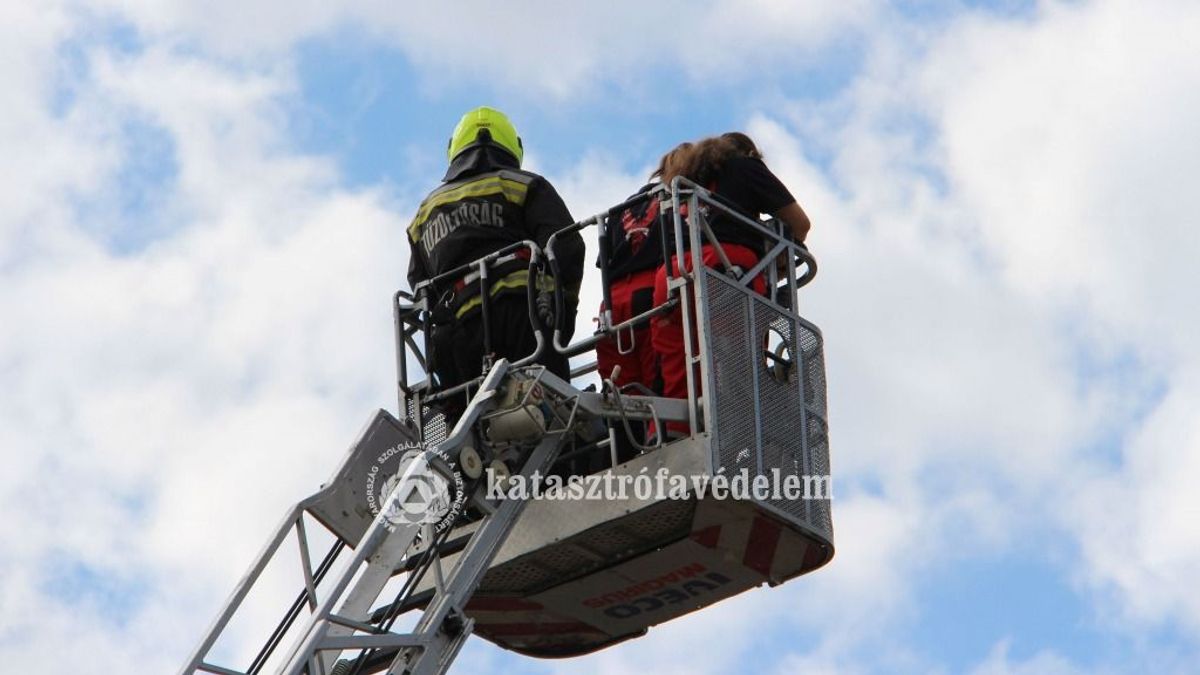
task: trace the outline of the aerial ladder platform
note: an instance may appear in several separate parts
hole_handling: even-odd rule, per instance
[[[445,673],[472,634],[521,654],[538,657],[577,657],[645,634],[649,628],[762,585],[776,585],[826,565],[834,553],[823,340],[819,329],[798,314],[798,292],[816,273],[816,260],[777,221],[755,222],[731,210],[701,187],[678,179],[635,199],[660,199],[664,254],[693,258],[693,266],[668,277],[669,301],[619,325],[602,311],[596,333],[572,344],[562,344],[562,328],[538,334],[538,350],[516,361],[486,359],[479,378],[452,388],[438,388],[425,359],[437,278],[394,296],[399,415],[377,410],[324,486],[289,510],[181,669],[181,673],[321,675]],[[615,384],[615,373],[594,373],[595,363],[575,366],[569,382],[538,364],[539,356],[552,349],[580,361],[603,339],[615,339],[622,352],[634,349],[632,329],[672,310],[683,315],[689,397],[678,400]],[[299,558],[298,592],[253,653],[221,646],[235,633],[234,621],[272,563],[290,554]],[[542,246],[530,241],[508,247],[443,276],[479,283],[486,318],[489,270],[517,259],[528,261],[530,318],[536,326],[535,276],[556,272],[555,237],[596,227],[602,247],[612,215],[633,204],[632,200],[562,230]],[[700,259],[701,243],[716,242],[705,218],[715,209],[761,233],[766,255],[750,270],[706,267]],[[649,440],[638,429],[686,422],[686,438]],[[621,486],[619,498],[597,499],[589,492]],[[635,457],[619,461],[618,442],[636,447]],[[323,557],[311,550],[316,540],[331,542]],[[766,277],[768,293],[755,292],[752,279]],[[607,308],[607,270],[601,268]]]

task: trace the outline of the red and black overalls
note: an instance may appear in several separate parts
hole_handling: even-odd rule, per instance
[[[756,220],[760,214],[774,214],[795,200],[787,189],[761,160],[746,157],[727,160],[709,188],[722,202]],[[654,319],[651,328],[651,340],[662,378],[662,395],[673,398],[687,398],[687,372],[682,311],[678,307],[672,312]],[[764,253],[764,243],[761,236],[750,227],[710,207],[708,217],[710,227],[732,265],[748,270],[758,263]],[[653,300],[655,307],[668,300],[666,264],[656,270]],[[723,264],[713,243],[703,243],[701,250],[702,263],[707,267],[721,268]],[[669,435],[687,435],[689,431],[687,423],[667,423]],[[752,281],[753,290],[766,295],[766,278],[761,274]],[[693,263],[686,238],[683,270],[690,271]],[[672,276],[678,276],[680,272],[676,256],[671,255]],[[696,330],[692,327],[693,353],[698,351]],[[702,394],[697,371],[695,379],[698,395]],[[684,236],[689,236],[685,225]]]
[[[608,262],[612,318],[612,324],[617,325],[649,310],[654,306],[654,276],[662,261],[662,241],[660,232],[659,195],[649,193],[658,184],[648,184],[630,199],[641,198],[626,208],[609,215],[606,226],[609,254]],[[651,347],[650,326],[648,322],[623,331],[619,339],[608,338],[596,346],[599,375],[607,380],[615,367],[620,365],[620,372],[615,382],[620,388],[635,382],[657,393],[660,389],[656,357]]]

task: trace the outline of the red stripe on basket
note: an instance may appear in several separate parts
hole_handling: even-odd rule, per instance
[[[693,532],[689,537],[701,545],[708,548],[713,549],[717,547],[719,540],[721,525],[712,526]]]
[[[775,554],[781,531],[780,526],[773,521],[761,516],[756,516],[751,527],[751,531],[743,559],[743,565],[765,576],[769,576],[771,567]]]

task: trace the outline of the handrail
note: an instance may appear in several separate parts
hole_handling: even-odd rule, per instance
[[[663,249],[663,260],[682,259],[692,242],[683,241],[696,225],[697,239],[717,244],[717,253],[729,268],[727,256],[698,207],[704,203],[763,236],[767,253],[754,267],[743,271],[746,280],[768,271],[773,285],[786,281],[796,291],[812,281],[818,270],[816,260],[803,244],[793,241],[782,223],[776,219],[761,221],[747,217],[703,187],[684,177],[676,177],[669,186],[660,185],[630,198],[602,212],[566,226],[552,233],[542,247],[530,239],[516,242],[417,284],[410,292],[397,290],[393,297],[400,410],[402,416],[406,415],[405,403],[415,395],[420,395],[422,405],[445,400],[476,387],[485,374],[450,388],[435,391],[427,359],[432,310],[431,293],[449,279],[481,284],[481,311],[487,314],[490,309],[490,293],[486,290],[488,269],[520,258],[514,253],[525,248],[530,251],[527,269],[526,305],[532,327],[541,325],[536,303],[541,289],[536,280],[544,264],[554,279],[554,326],[547,326],[549,337],[540,329],[534,330],[535,352],[512,362],[513,369],[537,362],[549,348],[569,358],[591,351],[602,341],[681,307],[680,296],[672,291],[667,301],[618,324],[612,324],[608,235],[611,218],[632,206],[655,198],[663,204],[658,245]],[[601,251],[599,267],[605,309],[593,334],[563,345],[566,298],[555,245],[564,237],[583,230],[595,224]],[[680,265],[667,268],[668,289],[690,285],[693,274]],[[408,347],[428,374],[425,380],[409,386]],[[785,253],[793,260],[786,278],[777,278],[770,261]],[[413,338],[418,330],[425,338],[425,353],[418,349]],[[680,209],[685,200],[694,205],[683,218]],[[490,327],[485,326],[485,344],[490,344]],[[803,275],[793,274],[803,266]]]
[[[508,245],[491,253],[430,278],[417,284],[412,290],[412,296],[417,297],[427,288],[447,279],[458,277],[468,276],[477,267],[482,263],[491,263],[508,254],[524,248],[530,249],[532,256],[534,251],[541,253],[541,248],[533,240],[523,240]]]
[[[610,253],[607,227],[610,219],[636,204],[654,199],[662,199],[667,193],[666,186],[660,185],[640,193],[600,213],[567,226],[551,234],[547,241],[546,250],[547,259],[556,280],[560,278],[557,259],[554,245],[559,237],[583,230],[592,224],[596,224],[600,251],[599,264],[604,311],[601,316],[598,328],[591,337],[573,345],[565,345],[561,343],[562,329],[557,320],[565,314],[565,298],[560,285],[555,287],[555,311],[556,323],[551,344],[556,351],[567,356],[573,356],[588,350],[606,336],[615,334],[616,327],[611,325],[611,309],[612,305],[610,275],[608,264]]]
[[[702,201],[716,207],[727,215],[756,230],[760,235],[787,244],[792,251],[797,268],[802,264],[806,266],[806,272],[804,276],[797,279],[797,290],[811,282],[817,273],[817,262],[809,250],[801,243],[793,241],[790,234],[783,229],[782,224],[778,219],[773,218],[767,221],[751,219],[742,213],[715,198],[710,191],[686,178],[681,176],[672,181],[687,190],[693,191]],[[772,223],[775,228],[768,228]]]

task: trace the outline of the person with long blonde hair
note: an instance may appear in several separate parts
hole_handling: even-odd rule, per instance
[[[682,176],[713,193],[722,203],[750,219],[757,220],[764,214],[776,217],[786,224],[794,240],[803,244],[811,225],[808,217],[787,188],[767,167],[757,146],[750,137],[740,132],[729,133],[701,140],[664,167],[662,181],[669,184],[675,177]],[[723,264],[715,244],[719,243],[730,264],[745,270],[753,268],[765,253],[764,238],[755,228],[716,209],[705,206],[706,217],[717,242],[703,241],[701,258],[706,267],[720,268]],[[687,376],[682,313],[678,308],[673,312],[656,318],[651,325],[651,339],[661,372],[663,396],[683,399],[687,396]],[[657,306],[668,301],[667,264],[671,265],[672,276],[679,276],[679,260],[673,254],[656,272],[653,304]],[[667,423],[668,433],[676,436],[690,433],[686,423]],[[766,294],[766,279],[761,275],[752,281],[754,291]],[[685,254],[684,269],[690,271],[692,257]],[[684,249],[691,248],[685,232]]]

